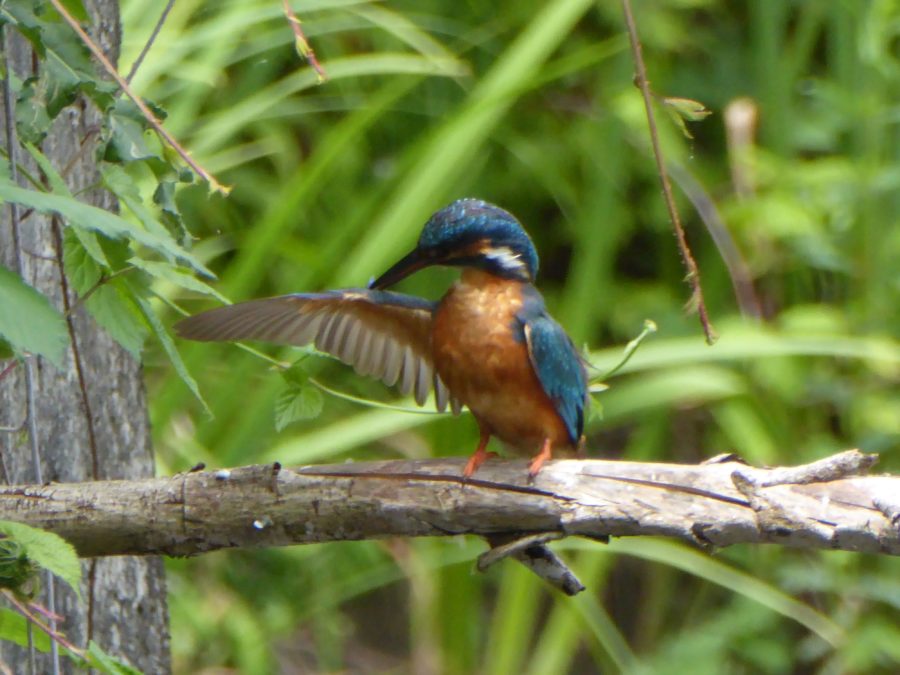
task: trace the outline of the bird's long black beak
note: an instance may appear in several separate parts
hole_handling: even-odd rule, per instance
[[[383,289],[392,286],[413,273],[423,268],[433,264],[438,261],[427,257],[417,248],[412,251],[392,266],[382,275],[368,284],[368,288],[373,289]]]

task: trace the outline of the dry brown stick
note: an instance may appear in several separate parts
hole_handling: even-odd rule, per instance
[[[161,123],[139,96],[134,93],[130,86],[107,58],[103,52],[83,29],[75,18],[65,9],[60,0],[50,0],[54,7],[75,32],[101,64],[106,72],[114,79],[122,90],[134,103],[147,121],[153,128],[178,154],[191,168],[194,172],[209,184],[211,190],[227,195],[231,189],[219,183],[216,178],[194,159],[190,155],[170,133],[165,130]]]
[[[730,460],[697,466],[589,460],[561,460],[548,463],[531,486],[526,483],[526,464],[521,461],[488,461],[470,481],[460,479],[464,459],[370,462],[284,469],[270,464],[141,480],[0,487],[0,519],[17,521],[56,532],[70,541],[83,556],[142,554],[191,555],[228,547],[254,547],[400,536],[480,535],[498,549],[480,561],[483,568],[503,557],[528,558],[553,567],[548,573],[534,570],[552,582],[553,575],[577,591],[577,580],[565,579],[565,564],[556,564],[539,550],[547,541],[570,535],[602,540],[610,536],[664,535],[713,549],[740,543],[764,543],[900,555],[900,528],[891,515],[900,511],[900,476],[861,476],[873,459],[856,451],[848,451],[802,467],[761,469]]]
[[[665,201],[675,233],[678,247],[687,271],[687,278],[692,290],[690,305],[696,307],[705,336],[708,344],[713,344],[717,338],[709,318],[703,295],[699,269],[693,257],[676,207],[672,190],[659,142],[652,105],[652,98],[638,34],[631,7],[630,0],[622,0],[624,13],[637,74],[636,79],[644,100],[651,143],[663,191]]]

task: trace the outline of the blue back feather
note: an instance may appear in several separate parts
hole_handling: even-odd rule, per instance
[[[543,389],[551,400],[565,424],[572,444],[577,444],[582,434],[584,425],[584,410],[587,393],[587,377],[583,362],[565,331],[547,312],[541,295],[534,287],[524,286],[524,305],[517,316],[523,336],[526,341],[531,361]]]

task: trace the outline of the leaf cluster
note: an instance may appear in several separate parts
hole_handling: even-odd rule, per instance
[[[37,595],[38,575],[43,571],[53,574],[68,585],[81,601],[81,568],[79,559],[73,547],[64,539],[53,533],[10,521],[0,521],[0,590],[14,596],[16,609],[0,608],[0,639],[11,641],[23,647],[33,644],[36,649],[44,653],[49,652],[51,639],[61,643],[63,653],[78,667],[110,675],[140,675],[139,671],[105,653],[101,647],[91,640],[86,650],[75,649],[61,634],[39,619],[40,609],[29,600]]]
[[[199,396],[199,392],[183,365],[167,328],[159,321],[151,301],[155,297],[154,284],[173,283],[212,297],[221,297],[197,276],[211,278],[211,273],[190,250],[191,242],[175,200],[176,186],[192,182],[192,177],[155,137],[147,120],[97,66],[85,45],[47,1],[6,3],[0,12],[0,23],[7,34],[16,33],[29,41],[40,64],[36,76],[20,79],[11,64],[6,64],[7,84],[15,96],[15,144],[6,151],[9,167],[0,178],[0,201],[17,206],[18,227],[25,227],[38,213],[58,220],[62,230],[62,262],[72,290],[96,322],[127,350],[138,357],[148,336],[153,335],[172,360],[176,371],[184,375],[186,384]],[[69,338],[64,315],[14,270],[0,268],[0,345],[19,357],[34,353],[59,365]],[[94,153],[100,169],[93,183],[76,190],[69,186],[84,180],[73,174],[76,157],[65,167],[56,167],[39,147],[58,116],[79,97],[94,108],[99,118],[99,133],[93,134],[86,129],[80,143]],[[113,194],[122,210],[120,215],[92,204],[99,189]],[[69,12],[87,18],[80,2],[69,2]],[[154,107],[158,117],[164,117],[162,111]]]

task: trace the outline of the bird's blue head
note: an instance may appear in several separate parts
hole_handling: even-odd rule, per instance
[[[501,277],[527,282],[533,281],[538,271],[538,256],[531,240],[515,217],[495,205],[476,199],[460,199],[432,215],[424,227],[415,249],[369,285],[373,288],[384,288],[427,266],[436,265],[475,267]]]

